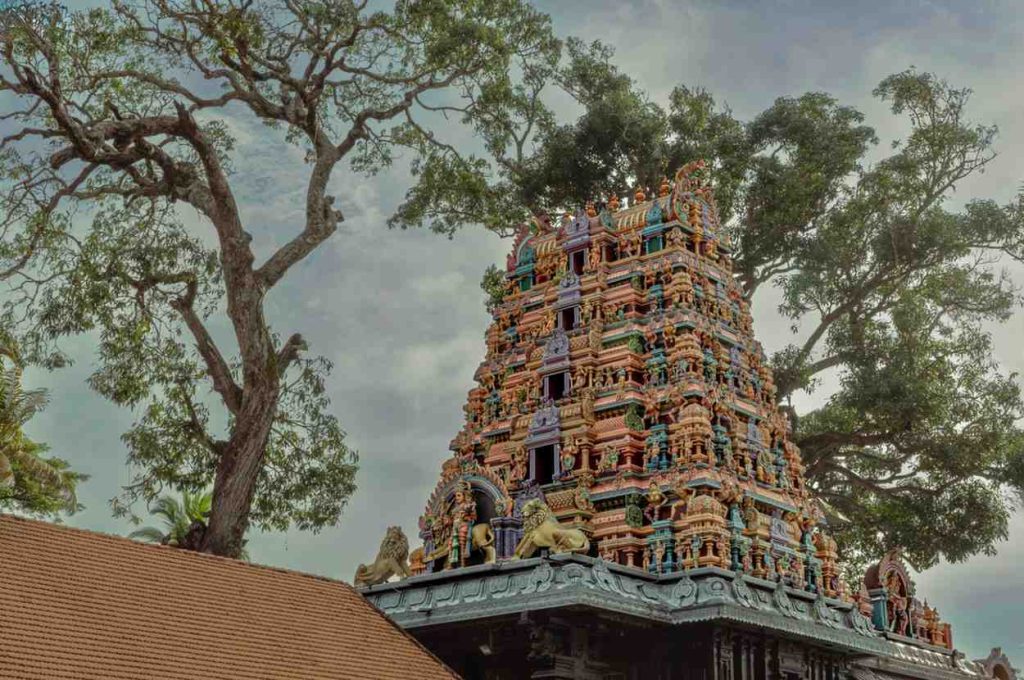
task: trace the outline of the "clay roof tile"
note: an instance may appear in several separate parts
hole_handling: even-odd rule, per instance
[[[446,666],[345,583],[321,577],[206,555],[0,514],[0,677],[50,680],[171,678],[297,680],[458,678]]]

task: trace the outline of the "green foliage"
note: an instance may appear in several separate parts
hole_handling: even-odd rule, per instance
[[[812,488],[829,506],[829,520],[849,558],[860,563],[898,544],[919,568],[941,558],[958,561],[978,552],[989,552],[1006,536],[1008,512],[1024,498],[1024,409],[1018,381],[995,364],[984,323],[1005,320],[1019,307],[1020,295],[998,268],[998,257],[1024,258],[1024,195],[1006,207],[980,198],[955,211],[946,202],[960,181],[982,169],[993,156],[994,128],[970,122],[966,111],[970,90],[955,88],[933,75],[910,70],[887,77],[874,92],[909,129],[888,156],[870,165],[864,159],[879,141],[860,112],[821,92],[781,98],[751,120],[741,121],[703,89],[679,86],[670,94],[667,111],[653,105],[629,78],[616,71],[607,48],[569,43],[568,61],[559,70],[559,83],[583,109],[578,120],[545,130],[534,153],[522,162],[536,177],[516,184],[526,204],[537,210],[562,211],[614,190],[620,194],[637,184],[652,186],[660,175],[697,158],[706,158],[720,213],[733,242],[734,270],[748,297],[766,283],[782,287],[782,313],[810,332],[802,343],[789,345],[771,357],[781,402],[818,385],[825,371],[839,372],[840,388],[820,408],[798,415],[789,404]]]
[[[487,296],[486,305],[488,312],[493,312],[496,307],[503,301],[505,294],[505,274],[493,264],[487,267],[481,282],[480,286]]]
[[[559,72],[557,82],[585,108],[575,123],[549,128],[540,136],[538,150],[526,164],[532,171],[529,179],[519,183],[523,202],[536,209],[553,209],[566,205],[569,198],[577,206],[605,192],[616,191],[625,196],[636,184],[655,185],[667,169],[667,159],[662,141],[669,132],[664,113],[639,90],[633,80],[612,65],[608,48],[596,42],[588,46],[577,40],[567,42],[566,62]]]
[[[163,527],[146,526],[131,532],[128,537],[142,541],[174,546],[178,546],[184,543],[192,525],[197,522],[205,523],[211,511],[213,495],[211,491],[192,493],[184,490],[180,500],[174,497],[165,495],[156,499],[149,508],[150,514],[162,521]]]
[[[634,334],[629,337],[627,344],[629,351],[635,354],[641,355],[644,354],[644,345],[642,337],[638,334]]]
[[[22,369],[18,355],[11,345],[0,347],[0,361],[4,362],[0,379],[0,510],[13,510],[39,516],[54,516],[67,512],[72,513],[81,508],[76,499],[76,484],[87,477],[71,470],[69,464],[63,459],[45,456],[47,447],[30,439],[23,431],[24,425],[48,403],[45,390],[25,390],[22,386]]]
[[[192,493],[186,490],[182,492],[180,499],[167,495],[160,496],[151,503],[149,509],[150,515],[160,520],[162,526],[145,526],[131,532],[128,537],[140,541],[190,549],[190,533],[195,529],[205,532],[212,507],[213,491],[204,491]],[[238,557],[243,560],[250,560],[248,551],[243,547]]]
[[[263,529],[317,529],[335,522],[353,490],[357,456],[348,448],[324,387],[332,365],[323,358],[305,358],[306,343],[298,333],[278,336],[265,318],[264,301],[277,282],[335,232],[343,217],[326,190],[336,167],[371,175],[389,167],[401,154],[410,161],[414,181],[392,224],[427,224],[445,234],[469,218],[497,227],[526,217],[490,161],[457,148],[437,134],[446,118],[483,133],[488,152],[501,153],[517,144],[505,130],[510,119],[546,129],[548,113],[531,105],[531,92],[549,81],[561,47],[547,17],[522,0],[401,0],[378,12],[352,0],[227,4],[147,0],[72,13],[55,6],[10,14],[0,37],[0,96],[13,104],[3,123],[19,131],[0,141],[0,279],[10,282],[0,323],[23,342],[28,359],[55,369],[67,362],[61,343],[81,333],[99,339],[91,387],[138,416],[124,438],[135,477],[113,509],[128,514],[135,500],[155,501],[166,487],[195,491],[214,485],[206,550],[235,555],[251,522]],[[228,120],[249,115],[305,152],[309,170],[304,214],[293,235],[250,233],[232,186],[237,175]],[[273,247],[261,263],[252,242],[262,237]],[[203,232],[183,227],[182,210],[203,222]]]
[[[626,426],[629,430],[641,432],[645,430],[645,426],[640,407],[635,404],[631,404],[626,410],[624,419]]]

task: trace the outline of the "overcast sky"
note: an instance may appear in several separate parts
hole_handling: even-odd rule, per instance
[[[334,407],[361,459],[357,491],[338,526],[318,534],[253,534],[249,545],[254,561],[350,580],[357,563],[372,560],[387,524],[401,524],[411,538],[450,441],[461,425],[463,399],[485,348],[482,335],[488,321],[478,283],[486,265],[501,261],[511,243],[477,229],[466,229],[452,241],[423,232],[389,231],[384,223],[406,189],[399,171],[370,180],[340,171],[332,187],[347,218],[340,232],[272,293],[267,304],[277,332],[302,331],[313,351],[327,355],[337,365],[330,386]],[[780,96],[820,89],[862,109],[884,141],[902,132],[890,114],[869,93],[884,76],[914,65],[976,90],[969,112],[977,121],[999,125],[998,157],[983,175],[960,185],[955,201],[984,196],[1006,203],[1024,180],[1024,95],[1020,95],[1020,64],[1024,62],[1024,15],[1019,2],[938,2],[891,0],[880,2],[651,2],[558,0],[538,4],[553,15],[558,34],[600,39],[618,48],[617,62],[663,104],[676,83],[705,86],[743,118],[750,118]],[[108,501],[129,478],[119,437],[133,418],[90,393],[83,380],[92,369],[92,342],[85,337],[71,344],[77,365],[57,374],[30,373],[29,380],[52,389],[52,404],[32,424],[31,433],[92,478],[79,490],[87,509],[69,520],[72,525],[121,534],[131,527],[110,517]],[[1009,539],[994,557],[978,557],[962,565],[940,565],[918,576],[919,593],[954,624],[954,643],[973,657],[985,656],[991,646],[1001,645],[1018,665],[1024,664],[1024,518],[1016,516]],[[239,139],[239,190],[258,250],[265,253],[292,233],[299,221],[304,177],[300,152],[275,142],[264,127],[240,120],[232,126]],[[792,340],[788,322],[776,315],[777,294],[769,288],[754,299],[755,333],[770,352]],[[993,330],[997,357],[1007,371],[1024,371],[1024,312]],[[1009,267],[1016,281],[1024,285],[1024,269]]]

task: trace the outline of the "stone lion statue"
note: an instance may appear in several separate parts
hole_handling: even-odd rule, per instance
[[[373,563],[368,565],[360,564],[356,571],[353,584],[358,587],[370,586],[386,582],[392,576],[396,574],[403,578],[408,577],[411,573],[408,565],[409,549],[408,541],[400,526],[389,526],[381,544],[376,558]]]
[[[523,559],[531,557],[539,548],[548,548],[553,553],[578,552],[584,553],[589,550],[590,542],[581,530],[561,527],[546,504],[538,499],[532,499],[524,505],[522,511],[524,533],[515,550],[514,557]]]

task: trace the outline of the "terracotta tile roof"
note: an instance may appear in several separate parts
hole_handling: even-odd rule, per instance
[[[0,678],[39,679],[275,679],[413,679],[458,678],[450,669],[374,608],[348,584],[301,573],[253,565],[0,514]]]

